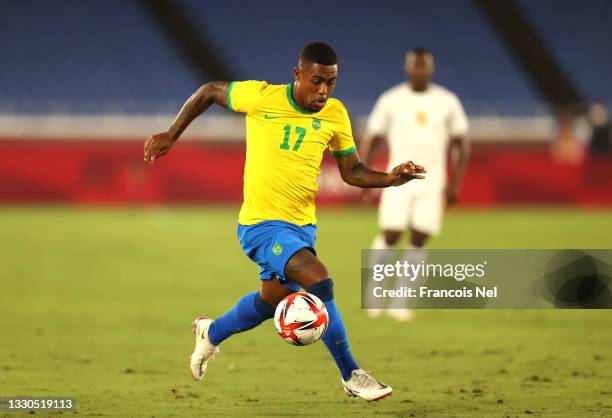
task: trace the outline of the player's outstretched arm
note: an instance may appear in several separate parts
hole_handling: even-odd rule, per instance
[[[410,161],[399,165],[394,168],[388,173],[380,172],[369,169],[366,165],[361,162],[357,153],[352,153],[348,155],[339,155],[335,157],[343,180],[347,183],[354,186],[364,188],[376,188],[394,186],[399,186],[413,179],[423,179],[426,172],[425,168]]]
[[[171,148],[183,132],[195,118],[204,112],[214,103],[227,108],[226,93],[230,82],[226,81],[212,81],[201,86],[184,104],[179,113],[170,127],[167,131],[153,135],[146,140],[144,147],[144,161],[150,164],[162,156],[168,153]]]
[[[365,165],[369,167],[373,164],[375,156],[379,149],[386,139],[384,136],[370,133],[371,132],[366,132],[360,143],[359,151]],[[363,188],[361,191],[361,197],[364,202],[372,203],[374,199],[370,188]]]

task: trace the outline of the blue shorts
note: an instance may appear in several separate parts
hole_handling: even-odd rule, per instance
[[[301,226],[282,221],[270,220],[251,225],[238,224],[238,237],[242,248],[247,256],[260,266],[260,280],[270,280],[274,275],[284,285],[294,291],[298,291],[300,286],[289,281],[285,276],[285,267],[290,258],[301,249],[306,248],[316,254],[314,247],[316,236],[316,225],[312,224]]]

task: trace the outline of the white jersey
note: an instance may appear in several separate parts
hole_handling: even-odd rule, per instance
[[[468,121],[461,103],[454,93],[432,82],[424,92],[415,92],[406,81],[384,92],[377,101],[369,118],[367,129],[369,134],[386,137],[389,148],[389,159],[388,170],[406,161],[410,161],[423,166],[427,169],[426,179],[413,182],[411,189],[427,189],[436,193],[446,185],[447,152],[450,138],[458,136],[466,137],[468,129]]]

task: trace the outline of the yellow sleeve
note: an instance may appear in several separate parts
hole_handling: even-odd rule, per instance
[[[235,112],[250,114],[254,111],[262,95],[263,91],[268,85],[266,81],[260,81],[251,80],[247,81],[235,81],[230,83],[226,92],[226,96],[227,108]]]
[[[356,152],[356,149],[352,133],[351,123],[346,109],[342,105],[341,119],[339,123],[339,129],[336,131],[329,144],[329,148],[333,156],[341,156],[350,154]]]

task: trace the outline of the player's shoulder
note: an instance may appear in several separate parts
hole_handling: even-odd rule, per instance
[[[454,92],[447,88],[441,85],[436,83],[432,83],[430,87],[432,93],[442,98],[450,100],[458,100],[458,97]]]
[[[348,112],[345,106],[342,102],[342,101],[336,98],[329,98],[327,102],[325,107],[325,111],[330,113],[331,114],[339,115],[341,116],[348,115]]]
[[[346,112],[346,108],[345,106],[340,99],[332,97],[328,99],[326,108],[327,107],[344,111]]]
[[[404,82],[395,85],[389,88],[382,93],[381,92],[380,99],[383,100],[392,100],[402,96],[406,94],[407,88],[407,84]]]
[[[235,80],[230,82],[230,85],[238,86],[238,85],[242,86],[246,86],[254,88],[259,88],[263,89],[270,85],[269,84],[268,82],[264,80],[260,80],[248,79],[246,80]]]
[[[270,94],[275,93],[280,91],[285,92],[288,86],[285,84],[280,85],[272,84],[264,80],[238,80],[231,83],[230,86],[235,85],[239,85],[248,89],[258,91],[262,94]]]
[[[398,106],[406,100],[409,96],[408,94],[409,90],[406,82],[402,82],[404,83],[399,83],[389,88],[381,93],[377,101],[378,105],[390,109],[394,107]]]

